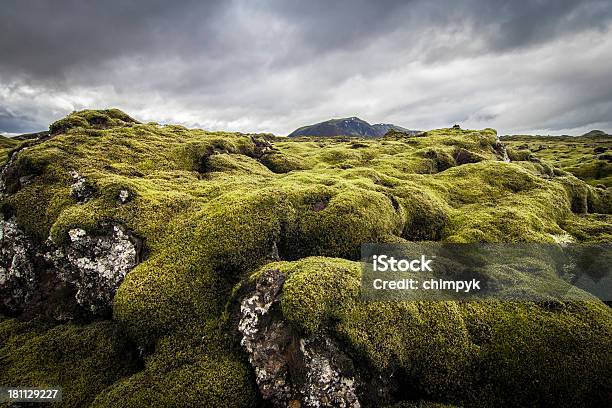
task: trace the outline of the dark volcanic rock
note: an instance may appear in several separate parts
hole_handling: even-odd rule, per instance
[[[294,406],[301,407],[361,407],[357,394],[357,381],[354,376],[355,370],[351,361],[341,350],[333,339],[324,335],[300,335],[286,322],[275,308],[286,277],[278,270],[268,270],[261,276],[256,285],[255,290],[243,298],[240,304],[238,330],[242,336],[241,343],[255,372],[256,381],[263,398],[278,407]]]
[[[35,255],[35,248],[32,242],[18,226],[14,217],[8,220],[0,220],[0,296],[3,308],[13,311],[21,310],[23,306],[33,298],[37,285],[37,279],[33,259]]]
[[[110,313],[111,302],[117,289],[127,273],[138,263],[138,256],[140,249],[140,241],[134,237],[122,227],[118,225],[107,226],[108,232],[101,235],[88,235],[84,229],[73,229],[69,231],[70,242],[67,246],[45,253],[45,259],[53,264],[58,274],[62,280],[73,284],[77,288],[76,299],[78,304],[96,315],[104,315]]]
[[[594,148],[594,153],[597,154],[603,153],[607,151],[608,148],[606,147],[601,146]]]
[[[95,187],[88,182],[86,178],[82,176],[76,171],[71,171],[70,174],[73,179],[73,182],[71,186],[71,196],[76,199],[80,203],[84,203],[90,200],[93,196],[95,192]]]
[[[111,225],[106,228],[108,232],[93,236],[80,229],[69,230],[70,242],[66,246],[58,247],[50,240],[39,246],[21,230],[14,217],[7,220],[0,220],[0,296],[2,309],[12,315],[24,314],[30,317],[37,314],[47,315],[58,320],[69,320],[82,316],[93,315],[102,316],[109,315],[114,294],[127,273],[139,262],[140,240],[118,225]]]
[[[479,155],[463,148],[459,148],[453,153],[453,157],[457,165],[469,164],[470,163],[476,163],[485,160],[485,158]]]

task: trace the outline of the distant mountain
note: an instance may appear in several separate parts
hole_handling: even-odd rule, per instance
[[[586,137],[604,137],[608,136],[604,131],[598,130],[592,130],[581,136]]]
[[[410,134],[416,134],[421,132],[407,129],[393,124],[376,124],[372,125],[361,119],[354,116],[349,118],[333,119],[315,124],[301,127],[292,132],[288,137],[311,136],[327,137],[340,136],[347,136],[375,138],[384,136],[390,130],[394,130]]]

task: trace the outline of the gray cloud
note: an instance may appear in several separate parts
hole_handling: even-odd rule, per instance
[[[22,132],[38,130],[74,109],[116,106],[143,120],[167,121],[205,128],[286,133],[303,124],[336,116],[359,116],[374,122],[391,122],[413,128],[430,128],[460,122],[467,126],[492,126],[503,132],[534,131],[554,133],[583,131],[595,126],[612,132],[612,76],[609,67],[612,62],[612,6],[609,1],[534,0],[530,1],[491,0],[441,1],[410,0],[266,1],[109,1],[105,2],[4,0],[0,17],[0,132]]]
[[[15,134],[28,132],[33,126],[37,126],[36,119],[26,114],[22,114],[13,112],[4,107],[0,107],[0,127],[3,133],[10,133]]]

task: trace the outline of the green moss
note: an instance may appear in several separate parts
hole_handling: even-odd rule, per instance
[[[223,195],[205,205],[195,214],[176,220],[157,253],[131,271],[121,286],[115,298],[115,317],[126,324],[135,338],[146,345],[158,336],[180,326],[219,315],[231,288],[238,278],[239,271],[249,269],[263,262],[270,253],[274,242],[280,239],[283,207],[282,198],[278,191],[269,190],[267,194],[236,192]]]
[[[595,159],[595,160],[568,167],[567,170],[579,178],[587,181],[594,185],[600,184],[608,187],[612,187],[612,163],[608,160]]]
[[[309,167],[307,163],[303,160],[296,156],[289,154],[284,154],[276,152],[272,152],[265,155],[261,158],[261,162],[269,169],[275,173],[287,173],[291,171],[300,170],[304,170]]]
[[[528,161],[534,158],[532,152],[527,149],[517,149],[510,147],[508,149],[507,147],[507,152],[508,156],[511,161]]]
[[[94,233],[107,222],[120,223],[144,240],[146,258],[126,276],[113,301],[114,320],[146,354],[145,369],[115,384],[98,397],[97,405],[134,406],[153,402],[149,395],[159,393],[162,402],[172,407],[178,395],[191,386],[199,390],[188,403],[250,405],[253,389],[248,370],[229,344],[215,344],[215,355],[197,340],[216,331],[235,284],[276,257],[299,262],[278,264],[289,274],[281,309],[297,329],[309,332],[331,330],[375,371],[396,366],[408,385],[425,394],[452,395],[461,384],[466,385],[465,401],[474,402],[476,370],[484,364],[472,332],[464,307],[456,303],[362,304],[357,301],[358,265],[342,259],[306,258],[314,255],[358,260],[361,243],[412,240],[436,240],[456,242],[549,242],[566,235],[575,240],[604,242],[610,239],[610,193],[605,189],[592,187],[543,160],[512,163],[501,162],[495,131],[488,129],[477,131],[438,129],[419,137],[385,138],[381,140],[295,140],[266,138],[275,146],[264,154],[259,136],[138,123],[118,110],[77,112],[51,126],[53,136],[20,152],[10,171],[9,196],[2,198],[2,210],[15,215],[20,225],[40,242],[50,237],[57,243],[66,243],[69,229],[78,227]],[[80,204],[70,196],[73,169],[87,179],[95,191],[90,201]],[[572,310],[572,330],[580,332],[594,314],[604,315],[602,309]],[[505,313],[503,307],[482,305],[475,313]],[[539,306],[523,306],[527,316],[547,310]],[[502,378],[489,381],[488,396],[494,395]],[[546,314],[540,325],[555,321],[566,317]],[[609,330],[597,317],[592,330]],[[118,193],[127,189],[130,199],[122,204]],[[606,341],[595,337],[586,340],[599,347]],[[521,321],[513,308],[506,319]],[[520,338],[515,348],[530,352]],[[545,337],[528,338],[543,347]],[[536,331],[538,326],[525,324],[520,329]],[[509,373],[524,369],[504,365]],[[560,332],[545,332],[555,341]]]
[[[295,204],[291,213],[279,249],[292,259],[315,254],[353,258],[358,258],[361,243],[382,241],[388,235],[399,234],[403,227],[401,218],[396,211],[391,200],[381,193],[356,188],[352,190],[344,189],[340,190],[330,187],[307,188],[291,192],[290,200]]]
[[[324,331],[346,345],[346,351],[370,373],[394,370],[405,394],[422,395],[460,405],[479,406],[523,406],[531,404],[568,406],[603,404],[611,385],[607,372],[612,361],[612,311],[600,302],[557,303],[553,305],[527,302],[362,302],[359,298],[359,263],[336,259],[308,258],[293,262],[273,263],[261,269],[280,269],[287,277],[283,290],[281,308],[285,318],[305,332]]]
[[[281,305],[284,316],[303,330],[310,332],[316,332],[322,324],[326,323],[326,319],[331,319],[340,311],[336,306],[343,303],[345,299],[355,297],[359,290],[359,281],[360,273],[355,263],[340,259],[318,258],[305,258],[295,263],[283,263],[267,265],[265,269],[278,268],[291,277],[284,286],[284,294]]]
[[[122,126],[134,123],[138,123],[132,117],[117,109],[108,109],[106,110],[86,110],[74,112],[66,117],[51,124],[49,130],[52,135],[56,135],[77,128],[87,128],[91,127],[98,128],[107,128],[115,126]]]
[[[11,182],[7,183],[7,193],[15,193],[9,197],[7,202],[19,219],[22,227],[31,235],[41,241],[48,237],[50,228],[63,209],[75,201],[70,197],[69,177],[62,165],[62,160],[57,157],[56,152],[46,150],[37,155],[19,154],[14,164],[10,169],[8,176]],[[23,179],[29,180],[24,184]]]
[[[541,160],[570,173],[594,186],[599,184],[608,187],[612,187],[612,164],[606,156],[612,142],[612,137],[608,135],[593,137],[553,137],[519,136],[506,137],[502,140],[509,146],[508,153],[511,160],[531,160],[536,158]]]
[[[485,309],[479,311],[477,305],[467,303],[463,307],[466,323],[473,338],[479,343],[478,364],[479,378],[490,382],[489,388],[495,397],[491,398],[501,404],[524,406],[529,404],[567,406],[589,405],[594,406],[605,404],[609,390],[612,385],[608,372],[612,359],[610,350],[611,312],[607,306],[593,302],[579,302],[559,305],[549,310],[545,305],[505,303],[492,303]]]
[[[2,168],[8,161],[10,157],[11,152],[21,144],[21,141],[10,138],[5,137],[0,135],[0,168]]]
[[[399,204],[406,214],[406,222],[402,231],[401,236],[406,239],[414,241],[427,240],[436,241],[441,239],[443,235],[443,231],[449,220],[449,216],[450,208],[435,192],[428,188],[424,189],[416,184],[409,184],[407,183],[395,189]]]
[[[69,116],[51,124],[49,129],[51,134],[57,134],[62,133],[72,128],[85,127],[89,126],[89,124],[85,118],[75,115],[73,116]]]
[[[456,163],[453,157],[450,152],[443,149],[428,148],[421,151],[420,153],[424,158],[429,159],[428,173],[435,173],[443,171],[456,165]]]
[[[5,149],[9,148],[13,148],[19,144],[20,143],[18,140],[11,138],[3,136],[0,136],[0,148]]]
[[[11,319],[0,320],[0,385],[4,387],[62,387],[63,391],[62,407],[85,407],[107,386],[138,369],[137,359],[132,351],[127,339],[112,322],[93,323],[85,326],[67,325],[52,326],[39,320],[24,323]]]
[[[612,242],[612,215],[606,214],[588,214],[578,217],[573,217],[566,220],[561,224],[562,228],[578,240],[582,242],[594,242],[607,243]]]
[[[180,332],[174,335],[161,338],[157,343],[155,354],[145,360],[145,368],[140,372],[117,382],[99,395],[91,407],[113,407],[120,408],[149,406],[172,407],[176,406],[187,407],[249,407],[254,406],[256,399],[255,385],[251,382],[247,364],[234,354],[226,352],[227,344],[223,348],[216,339],[211,339],[210,332],[215,330],[209,328],[208,332],[204,331]]]
[[[208,171],[213,172],[235,173],[248,175],[255,174],[265,175],[269,173],[268,168],[256,160],[247,156],[236,154],[214,154],[209,157],[207,161]]]

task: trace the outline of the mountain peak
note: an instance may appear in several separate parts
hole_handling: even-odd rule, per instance
[[[309,136],[328,137],[341,136],[358,137],[375,138],[384,136],[390,130],[394,130],[409,133],[415,133],[417,132],[396,125],[380,123],[372,125],[360,118],[354,116],[352,117],[332,119],[314,124],[301,127],[292,132],[289,137]]]
[[[607,136],[606,132],[599,130],[592,130],[581,136],[586,137],[603,137]]]

